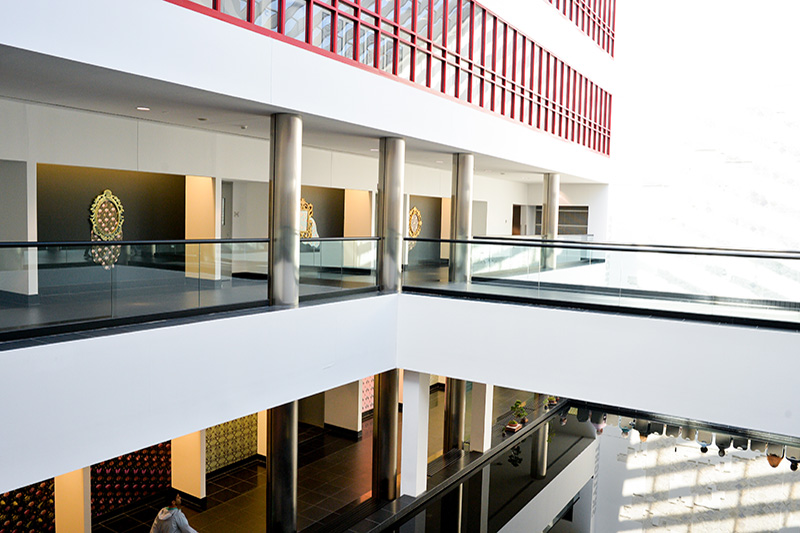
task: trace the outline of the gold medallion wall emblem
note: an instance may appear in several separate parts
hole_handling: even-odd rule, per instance
[[[124,220],[124,209],[120,199],[107,189],[95,198],[90,209],[91,237],[91,241],[117,241],[122,240],[122,227]],[[107,269],[113,268],[120,255],[121,249],[120,245],[101,245],[92,247],[91,254],[93,261]]]
[[[312,238],[315,222],[313,218],[313,204],[309,203],[303,198],[301,198],[300,215],[300,238]]]
[[[420,211],[416,207],[412,207],[409,213],[409,226],[408,231],[409,237],[415,238],[419,237],[421,231],[422,223],[422,219]]]

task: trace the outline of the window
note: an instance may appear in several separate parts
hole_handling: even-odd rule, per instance
[[[343,16],[339,16],[337,32],[337,53],[348,58],[354,59],[355,27],[355,21]]]
[[[384,34],[381,34],[380,57],[380,69],[389,73],[393,73],[394,69],[394,39]]]
[[[418,35],[424,38],[429,38],[429,0],[417,0],[417,26],[416,31]]]
[[[360,56],[359,61],[363,64],[371,66],[375,66],[375,38],[376,40],[375,30],[362,26],[360,31],[359,48],[359,54]]]
[[[328,51],[332,51],[332,12],[328,9],[315,5],[314,6],[313,28],[312,39],[313,45]]]
[[[429,55],[417,49],[416,53],[416,63],[415,67],[414,80],[421,85],[427,86],[427,71],[428,65]]]
[[[402,78],[407,80],[411,80],[411,46],[404,43],[399,43],[398,50],[398,70],[397,75]]]
[[[470,18],[472,3],[467,1],[462,4],[460,37],[460,54],[462,58],[467,59],[471,58],[470,33]]]
[[[302,41],[306,40],[306,0],[285,0],[285,17],[284,34],[289,37]]]
[[[254,23],[259,26],[269,29],[273,31],[278,31],[279,27],[279,4],[278,0],[254,0],[253,11],[254,9]]]
[[[221,12],[235,17],[241,20],[247,20],[248,16],[248,0],[220,0],[220,10]]]

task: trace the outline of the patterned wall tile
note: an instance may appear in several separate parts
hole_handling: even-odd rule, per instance
[[[257,414],[253,414],[206,429],[206,472],[209,473],[257,454],[257,429],[258,425]]]
[[[91,466],[91,488],[92,516],[96,517],[104,515],[120,507],[124,507],[170,488],[171,484],[171,441],[163,443]]]
[[[8,492],[0,495],[0,533],[32,533],[55,532],[54,480],[53,478]]]
[[[373,409],[374,405],[374,376],[368,376],[362,380],[362,413]]]

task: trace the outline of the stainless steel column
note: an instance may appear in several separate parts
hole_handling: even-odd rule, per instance
[[[297,529],[297,483],[298,461],[298,402],[294,401],[267,411],[268,423],[267,456],[267,532],[272,533],[295,533]]]
[[[472,208],[473,190],[474,156],[470,154],[454,154],[453,159],[451,196],[451,238],[457,240],[469,240],[472,236]],[[469,245],[452,243],[450,249],[450,268],[449,273],[450,281],[456,283],[469,283],[471,275],[471,265]]]
[[[278,114],[272,116],[270,141],[271,145],[269,195],[269,305],[290,308],[297,307],[299,302],[299,223],[301,171],[302,120],[298,115]],[[297,531],[298,419],[298,402],[294,401],[268,410],[267,465],[267,526],[270,533],[293,533]]]
[[[462,380],[451,378],[446,378],[446,394],[444,420],[443,454],[455,449],[459,450],[463,449],[463,441],[466,419],[466,382]]]
[[[380,238],[378,252],[378,265],[380,289],[384,292],[401,292],[404,225],[403,200],[404,166],[405,162],[405,140],[398,138],[381,138],[380,142],[379,163],[377,233]]]
[[[374,392],[373,443],[373,480],[372,487],[373,497],[391,501],[397,498],[398,470],[397,460],[398,452],[398,416],[399,394],[399,371],[395,369],[375,375]]]
[[[544,425],[534,433],[533,438],[531,454],[531,477],[538,479],[542,479],[546,477],[547,469],[548,443],[549,423]]]
[[[558,236],[558,224],[560,181],[560,174],[544,174],[544,182],[542,220],[542,238],[546,240],[555,240]],[[542,248],[542,267],[549,270],[554,269],[556,265],[555,258],[555,250],[552,248]]]
[[[299,299],[299,261],[300,251],[299,240],[300,230],[299,225],[301,177],[302,120],[300,116],[288,114],[276,114],[271,117],[271,148],[269,194],[269,279],[268,288],[270,305],[290,308],[297,307]]]

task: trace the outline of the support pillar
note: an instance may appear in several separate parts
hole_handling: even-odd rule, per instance
[[[558,236],[558,221],[559,205],[560,183],[560,174],[552,174],[544,174],[544,185],[542,217],[542,238],[545,240],[555,240]],[[549,270],[555,269],[556,265],[555,256],[555,249],[551,248],[542,248],[542,268]]]
[[[380,143],[378,193],[378,230],[377,234],[380,238],[378,252],[378,267],[380,288],[382,292],[401,292],[404,226],[403,197],[405,154],[405,140],[397,138],[381,138]]]
[[[395,369],[375,375],[374,394],[373,440],[373,474],[372,493],[373,497],[391,501],[397,498],[398,467],[397,463],[399,382],[399,371]]]
[[[458,450],[463,450],[463,445],[466,416],[466,382],[455,378],[446,378],[446,394],[444,419],[443,454],[455,449]]]
[[[455,240],[469,240],[472,236],[472,210],[473,190],[474,158],[473,154],[454,154],[453,159],[451,199],[451,226],[450,237]],[[449,273],[450,281],[454,283],[469,283],[471,276],[471,262],[469,245],[452,243],[450,253],[450,268]]]
[[[196,505],[203,507],[205,503],[206,493],[206,431],[202,430],[171,440],[171,487],[180,492]]]
[[[491,442],[493,421],[493,385],[482,384],[473,382],[472,391],[472,406],[470,440],[470,450],[482,453],[488,451],[491,447]]]
[[[544,424],[541,428],[536,431],[533,436],[532,448],[531,477],[538,479],[545,479],[547,472],[548,440],[549,424]]]
[[[91,467],[87,467],[55,477],[55,533],[91,533]]]
[[[416,497],[423,493],[427,488],[428,429],[430,402],[430,375],[405,370],[403,376],[403,420],[401,464],[401,494]]]
[[[284,308],[296,308],[299,303],[300,223],[302,120],[300,116],[289,114],[274,114],[271,123],[271,139],[269,214],[269,301],[272,306]],[[269,410],[267,417],[267,526],[268,532],[293,533],[297,530],[298,405],[295,401]]]
[[[302,122],[298,115],[284,114],[272,115],[271,132],[270,184],[269,205],[269,301],[272,306],[292,308],[297,306],[299,301],[300,223]]]
[[[297,531],[297,481],[298,459],[298,401],[288,403],[268,410],[267,473],[267,531],[271,533],[293,533]]]

